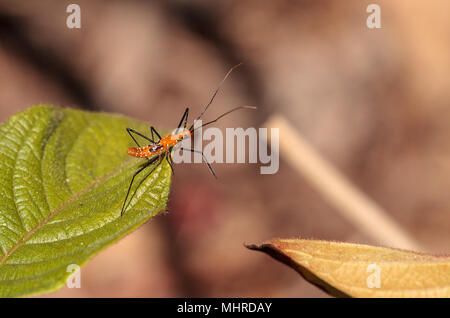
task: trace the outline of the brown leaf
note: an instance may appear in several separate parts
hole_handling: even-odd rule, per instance
[[[306,279],[334,296],[345,297],[450,297],[450,257],[429,255],[409,251],[365,245],[326,241],[295,239],[275,239],[259,246],[255,245],[246,245],[249,249],[261,251],[268,254],[298,271]]]

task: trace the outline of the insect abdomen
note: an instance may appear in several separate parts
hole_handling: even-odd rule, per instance
[[[127,154],[134,157],[141,158],[145,158],[149,157],[153,154],[150,150],[148,146],[146,146],[144,147],[137,148],[135,147],[130,148],[127,150]]]

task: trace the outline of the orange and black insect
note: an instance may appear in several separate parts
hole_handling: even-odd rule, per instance
[[[162,138],[153,126],[150,126],[151,138],[144,135],[130,128],[125,128],[137,146],[128,149],[127,154],[134,157],[143,158],[147,160],[144,164],[140,166],[133,176],[129,187],[122,207],[121,217],[126,209],[126,203],[133,183],[136,176],[146,168],[155,163],[157,167],[165,158],[174,172],[173,163],[171,154],[173,149],[182,141],[193,136],[195,130],[216,122],[221,118],[239,109],[257,109],[252,106],[242,106],[231,109],[213,120],[194,128],[195,122],[201,118],[213,101],[223,83],[233,70],[241,64],[238,64],[230,69],[216,89],[208,103],[200,114],[188,129],[187,124],[189,112],[189,108],[186,109],[174,133]],[[182,151],[188,151],[201,153],[204,160],[214,177],[218,178],[209,163],[201,150],[191,149],[181,147]],[[141,146],[134,137],[133,133],[150,142],[145,146]]]

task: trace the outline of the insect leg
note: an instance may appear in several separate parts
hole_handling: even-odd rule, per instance
[[[189,108],[186,108],[186,109],[177,127],[177,129],[180,128],[183,123],[184,120],[184,128],[186,128],[189,111]]]
[[[155,135],[159,138],[158,143],[161,139],[161,136],[160,135],[152,125],[150,128],[150,129],[152,137],[152,139],[154,138],[154,134],[157,134]]]
[[[156,161],[160,159],[160,157],[156,157],[152,158],[141,166],[134,174],[131,181],[122,207],[121,213],[121,217],[122,217],[124,213],[127,200],[133,183],[136,176],[141,172],[147,167],[152,164]]]
[[[166,155],[166,159],[170,166],[172,170],[172,174],[174,174],[173,161],[171,155],[169,151],[167,151],[165,157]]]
[[[184,129],[186,129],[188,119],[189,109],[188,107],[186,110],[186,115],[184,123]]]
[[[199,153],[201,153],[205,162],[208,166],[208,167],[215,178],[217,179],[217,177],[213,169],[212,168],[212,167],[204,155],[202,151],[194,149],[185,148],[181,147],[180,149],[182,149],[184,151],[189,151]]]
[[[132,134],[133,133],[140,136],[141,137],[151,142],[152,143],[156,143],[153,140],[138,132],[130,128],[126,128],[126,129],[128,133],[134,141],[138,146],[139,147],[141,147],[137,141]]]

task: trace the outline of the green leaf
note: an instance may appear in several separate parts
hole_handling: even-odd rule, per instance
[[[148,128],[145,124],[120,116],[101,113],[94,113],[42,105],[38,105],[11,117],[0,129],[0,297],[13,297],[53,291],[63,286],[70,274],[67,266],[74,264],[81,266],[102,249],[116,241],[145,222],[152,216],[165,209],[171,182],[171,168],[165,160],[162,164],[148,167],[136,179],[130,194],[135,193],[123,217],[119,217],[121,209],[132,175],[144,160],[129,157],[125,150],[134,144],[124,128],[129,127],[147,134]]]

